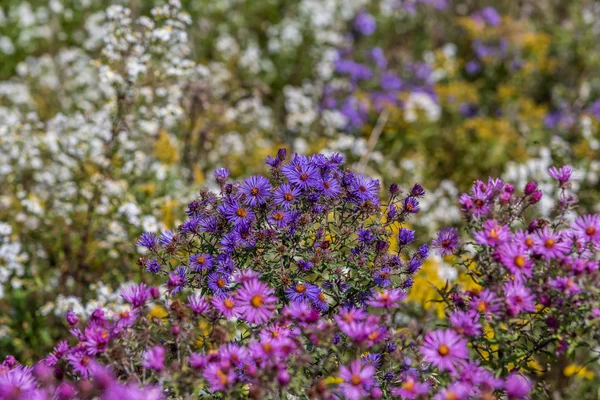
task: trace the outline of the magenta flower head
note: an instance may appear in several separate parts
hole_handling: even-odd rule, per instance
[[[537,182],[533,181],[531,181],[527,183],[525,187],[524,192],[526,195],[530,195],[534,193],[537,189],[538,185]]]
[[[406,293],[405,293],[399,289],[387,289],[380,292],[373,293],[370,299],[366,303],[371,306],[377,308],[383,308],[387,309],[398,308],[400,302],[406,297]]]
[[[571,177],[573,170],[568,164],[560,168],[551,167],[547,170],[550,176],[558,181],[561,188],[566,188],[567,184]]]
[[[532,388],[532,384],[527,378],[522,375],[515,373],[509,375],[505,382],[505,388],[508,399],[513,400],[526,399]]]
[[[523,275],[528,277],[532,277],[532,267],[534,266],[534,262],[528,257],[528,250],[524,244],[520,241],[516,241],[511,243],[505,243],[497,250],[501,261],[512,274],[519,276]]]
[[[480,314],[474,310],[470,310],[466,311],[457,310],[450,314],[449,320],[452,326],[457,333],[468,336],[480,336],[482,332],[482,326],[480,322],[479,323]]]
[[[161,346],[156,346],[146,351],[143,355],[142,366],[147,369],[150,369],[154,371],[159,372],[164,369],[165,357],[165,349]]]
[[[483,225],[484,230],[475,232],[474,236],[476,240],[479,244],[487,245],[492,247],[496,247],[501,244],[507,241],[509,237],[510,232],[508,226],[504,225],[499,225],[497,221],[493,220],[487,220]]]
[[[437,254],[443,257],[444,256],[453,254],[457,249],[460,242],[457,229],[452,227],[443,227],[437,234],[437,238],[432,241],[432,248],[435,249]]]
[[[66,314],[66,319],[69,325],[74,326],[78,324],[79,320],[77,316],[72,310],[73,309],[69,309]]]
[[[543,256],[547,261],[554,258],[563,258],[570,250],[570,246],[563,238],[562,234],[559,232],[553,232],[547,227],[540,231],[537,231],[534,240],[535,244],[534,251]]]
[[[441,370],[452,371],[460,364],[468,359],[467,341],[452,330],[442,330],[440,329],[426,334],[423,345],[420,348],[424,360],[432,364]]]
[[[242,316],[250,323],[263,323],[268,321],[272,315],[276,306],[277,298],[273,294],[273,290],[263,283],[256,279],[250,281],[244,282],[243,287],[237,292],[236,300],[239,305]]]
[[[523,312],[531,312],[535,311],[535,298],[527,288],[520,282],[515,281],[513,282],[506,282],[503,286],[504,293],[508,307],[510,313],[515,316]]]
[[[36,388],[37,384],[32,373],[32,368],[29,367],[18,366],[10,370],[2,373],[0,373],[0,398],[5,399],[13,399],[22,400],[28,399],[43,398]]]
[[[591,242],[600,247],[600,215],[584,215],[577,218],[572,226],[572,230],[585,240],[587,243]]]
[[[126,301],[130,303],[135,308],[142,307],[151,296],[151,294],[144,283],[140,284],[133,284],[122,289],[121,293],[121,297]]]
[[[339,388],[346,398],[353,400],[360,399],[368,394],[367,387],[371,386],[374,382],[373,377],[375,374],[375,369],[371,364],[367,364],[363,367],[360,360],[354,360],[347,366],[341,366],[339,376],[343,381]]]
[[[394,388],[392,390],[392,394],[401,398],[411,400],[416,399],[423,395],[425,395],[429,392],[430,386],[429,384],[423,383],[418,382],[414,376],[408,375],[402,382],[400,387]]]
[[[201,296],[195,295],[191,295],[189,296],[188,297],[188,305],[193,312],[197,315],[203,314],[209,307],[209,305],[205,298]]]

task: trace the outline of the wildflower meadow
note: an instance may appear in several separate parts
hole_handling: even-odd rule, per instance
[[[591,0],[480,0],[3,0],[0,6],[0,400],[137,399],[434,399],[438,400],[599,399],[600,392],[600,4]]]

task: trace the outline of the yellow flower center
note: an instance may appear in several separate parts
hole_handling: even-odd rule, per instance
[[[449,347],[445,344],[441,344],[438,349],[438,354],[441,356],[447,356],[450,352],[450,351]]]
[[[234,305],[233,301],[232,301],[229,299],[225,299],[223,305],[224,303],[225,308],[229,309],[229,310],[233,309]]]
[[[496,229],[497,228],[492,228],[489,233],[489,237],[492,239],[497,240],[499,237],[498,233]]]
[[[262,306],[264,301],[263,297],[260,295],[254,295],[251,300],[251,304],[254,308],[258,308]]]
[[[522,268],[525,266],[526,262],[524,257],[520,255],[517,255],[514,259],[514,263],[518,268]]]

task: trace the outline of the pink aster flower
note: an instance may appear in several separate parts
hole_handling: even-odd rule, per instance
[[[483,225],[484,230],[475,232],[474,236],[477,242],[481,244],[490,246],[495,247],[507,241],[509,237],[509,230],[508,226],[504,225],[500,226],[495,220],[487,220]]]
[[[24,399],[22,400],[33,398],[38,394],[36,388],[37,385],[34,377],[32,373],[32,368],[28,367],[18,366],[10,370],[2,373],[0,373],[0,398],[5,399]],[[45,398],[41,396],[38,398]]]
[[[366,387],[368,387],[374,383],[373,377],[375,374],[375,369],[372,365],[368,364],[363,367],[362,368],[360,360],[355,360],[350,362],[349,366],[340,366],[340,377],[344,382],[338,387],[347,398],[353,400],[358,399],[367,395]]]
[[[556,279],[549,279],[548,284],[549,282],[550,286],[570,296],[580,293],[581,290],[577,284],[575,283],[573,278],[571,277],[558,276]]]
[[[479,321],[480,315],[479,313],[473,310],[464,311],[458,310],[450,314],[449,319],[452,326],[456,332],[462,335],[471,336],[480,336],[482,332],[482,326]]]
[[[595,214],[593,215],[586,215],[578,217],[575,221],[572,227],[573,231],[574,231],[587,242],[592,242],[596,244],[596,245],[600,245],[600,216]]]
[[[524,245],[528,250],[532,250],[535,244],[534,238],[534,234],[521,230],[519,230],[515,233],[514,238],[514,240],[518,243],[520,243]]]
[[[273,290],[263,283],[258,280],[252,280],[250,281],[244,282],[243,286],[238,292],[236,298],[240,308],[240,312],[247,321],[251,323],[263,323],[268,321],[276,307],[277,297],[273,296]]]
[[[140,284],[133,284],[122,289],[120,294],[123,299],[131,304],[135,308],[142,307],[151,296],[150,291],[144,283]]]
[[[531,312],[535,311],[535,297],[531,293],[521,282],[516,281],[514,282],[508,282],[503,285],[504,294],[505,296],[509,311],[512,315],[517,315],[522,312]]]
[[[565,188],[567,184],[571,177],[573,170],[568,164],[559,168],[553,166],[548,169],[548,172],[550,176],[558,181],[561,188]]]
[[[528,256],[526,246],[517,241],[512,243],[506,243],[500,246],[498,253],[501,261],[512,274],[519,276],[524,275],[528,277],[532,277],[532,268],[534,264],[532,260]]]
[[[468,352],[466,340],[452,330],[443,330],[439,329],[428,333],[425,337],[423,345],[420,348],[424,360],[431,363],[440,369],[450,371],[467,359],[468,359]]]
[[[452,227],[445,227],[440,230],[437,234],[437,239],[432,241],[432,248],[436,250],[437,254],[441,256],[450,255],[455,252],[459,245],[460,241],[457,229]]]
[[[465,384],[460,382],[456,382],[451,384],[447,387],[441,390],[433,399],[436,400],[465,400],[469,398],[473,394],[473,390],[469,386]]]
[[[552,232],[547,226],[542,230],[537,232],[535,239],[535,251],[544,257],[547,261],[554,258],[563,258],[570,250],[569,244],[565,241],[560,233]]]
[[[241,310],[238,301],[231,296],[219,298],[220,297],[213,297],[211,304],[219,311],[224,315],[226,319],[230,320],[230,319],[239,317],[241,314]]]
[[[500,301],[494,293],[486,289],[484,289],[476,296],[472,299],[469,304],[472,309],[477,311],[487,317],[490,317],[494,314],[498,312],[500,308]]]
[[[526,399],[532,388],[532,385],[528,378],[516,373],[513,373],[506,378],[505,385],[505,389],[509,400]]]
[[[392,394],[401,398],[411,400],[416,399],[423,395],[427,394],[429,391],[430,385],[426,383],[419,383],[413,376],[409,376],[403,380],[400,387],[392,389]]]
[[[199,315],[203,313],[209,308],[209,304],[203,296],[195,295],[191,295],[189,296],[188,297],[188,305],[194,313],[194,314]]]
[[[228,389],[236,380],[236,374],[233,368],[224,368],[218,363],[210,363],[206,368],[203,373],[204,378],[206,379],[210,387],[210,391],[219,391]]]
[[[162,371],[164,369],[165,355],[165,349],[161,346],[155,346],[143,353],[143,359],[141,363],[143,367],[158,372]]]
[[[399,307],[399,302],[403,300],[406,296],[406,293],[405,293],[399,289],[395,289],[387,290],[387,289],[380,292],[374,293],[371,297],[366,303],[373,307],[390,309]]]

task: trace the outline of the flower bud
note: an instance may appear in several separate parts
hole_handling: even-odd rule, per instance
[[[538,186],[536,181],[531,181],[526,184],[524,191],[526,195],[529,195],[533,194],[534,190],[535,192]]]

